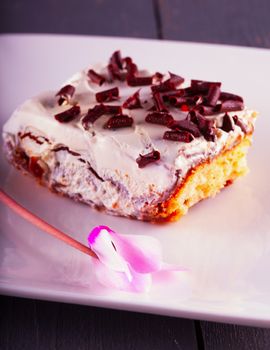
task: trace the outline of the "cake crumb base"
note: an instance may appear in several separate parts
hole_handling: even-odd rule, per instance
[[[247,135],[235,146],[231,149],[224,151],[211,161],[208,160],[191,170],[181,185],[177,188],[172,196],[165,202],[160,204],[158,212],[153,221],[156,222],[163,222],[176,221],[188,212],[188,209],[205,198],[213,197],[225,187],[233,183],[235,179],[246,174],[248,171],[246,159],[246,155],[249,147],[251,144],[251,135]]]

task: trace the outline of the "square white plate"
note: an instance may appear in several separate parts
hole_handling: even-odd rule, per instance
[[[77,303],[136,311],[255,325],[270,326],[270,164],[269,159],[270,119],[269,89],[270,51],[266,50],[214,45],[147,40],[95,37],[40,35],[2,35],[0,39],[0,119],[2,125],[14,109],[27,98],[47,89],[56,89],[73,73],[96,62],[106,62],[110,54],[116,49],[121,49],[124,54],[132,56],[138,65],[160,71],[170,70],[186,77],[222,81],[224,90],[234,92],[244,96],[248,106],[261,112],[256,127],[254,144],[249,155],[250,174],[212,199],[202,202],[193,208],[188,215],[176,223],[158,226],[105,215],[68,199],[61,198],[51,193],[9,166],[2,155],[0,160],[1,186],[20,203],[52,224],[85,243],[88,231],[95,225],[104,224],[124,234],[139,233],[153,236],[160,240],[163,246],[165,261],[189,268],[189,272],[184,273],[178,285],[168,285],[164,288],[154,286],[149,294],[142,295],[109,290],[94,283],[88,257],[39,231],[5,207],[1,205],[0,268],[0,291],[5,294]]]

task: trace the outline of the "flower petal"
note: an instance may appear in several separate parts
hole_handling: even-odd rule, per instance
[[[172,276],[185,269],[162,262],[161,250],[161,246],[158,240],[152,237],[140,235],[132,235],[124,236],[116,233],[106,226],[96,226],[90,233],[88,239],[90,248],[96,253],[98,258],[91,258],[93,264],[95,275],[99,282],[105,286],[133,292],[148,292],[152,283],[152,279],[156,282],[164,280],[164,286]]]
[[[110,235],[112,241],[118,253],[122,256],[125,261],[129,263],[132,268],[137,272],[142,273],[149,273],[157,271],[161,268],[162,257],[162,253],[161,246],[158,240],[152,237],[141,235],[130,235],[124,236],[116,233],[106,226],[96,226],[91,232],[88,239],[91,248],[96,249],[93,245],[100,235],[103,234],[107,237],[106,232]],[[103,248],[100,246],[101,250]]]
[[[130,265],[136,272],[143,273],[151,273],[157,271],[161,268],[162,257],[161,246],[158,240],[152,237],[140,235],[131,235],[125,236],[117,234],[113,231],[111,234],[113,242],[115,245],[117,250],[121,255]]]
[[[99,259],[100,263],[104,264],[108,268],[115,271],[121,272],[125,274],[130,281],[132,278],[129,267],[127,263],[115,249],[112,243],[111,237],[109,231],[111,230],[106,227],[101,226],[95,228],[90,234],[88,238],[89,244],[92,250],[95,252]]]
[[[113,288],[126,291],[133,292],[147,292],[150,290],[152,282],[152,278],[151,274],[139,274],[132,270],[131,273],[132,277],[131,280],[128,279],[126,274],[122,272],[116,271],[109,269],[97,259],[91,258],[96,277],[99,283],[107,287]]]

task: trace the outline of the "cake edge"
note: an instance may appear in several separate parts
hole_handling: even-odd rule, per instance
[[[173,222],[178,220],[188,212],[189,208],[193,206],[204,199],[216,196],[221,190],[234,182],[237,178],[245,175],[248,173],[249,169],[247,165],[247,152],[252,143],[252,131],[251,133],[240,139],[239,142],[229,149],[225,147],[215,158],[206,160],[190,170],[183,181],[175,189],[169,198],[156,208],[156,212],[151,214],[156,218],[148,220],[157,223]],[[215,185],[208,184],[209,180],[215,177]],[[186,192],[194,193],[192,196]],[[206,178],[206,181],[201,180]]]

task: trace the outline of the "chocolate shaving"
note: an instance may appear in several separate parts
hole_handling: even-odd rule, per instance
[[[92,124],[99,118],[104,114],[106,113],[106,107],[102,104],[98,105],[97,105],[91,109],[88,110],[87,114],[83,117],[82,122],[83,127],[86,129],[90,128],[89,127],[89,124],[92,123]]]
[[[103,105],[103,106],[105,110],[105,114],[116,114],[114,115],[122,114],[122,106],[118,105]]]
[[[140,154],[138,158],[136,159],[137,165],[138,163],[139,168],[143,168],[149,164],[150,164],[159,160],[160,158],[160,153],[158,151],[154,150],[153,151],[147,154],[143,155]]]
[[[116,129],[121,128],[128,127],[132,126],[133,122],[133,118],[130,117],[126,115],[118,115],[110,118],[104,126],[105,129]]]
[[[183,97],[185,92],[184,93],[184,89],[179,89],[177,90],[173,90],[163,93],[162,92],[162,97],[165,102],[168,102],[171,96],[172,97]],[[155,92],[153,88],[156,86],[152,86],[151,88],[153,93],[154,92]]]
[[[169,72],[170,76],[171,77],[164,82],[157,85],[152,86],[151,88],[153,92],[167,92],[175,89],[184,82],[184,78],[175,74]]]
[[[183,131],[181,130],[187,131],[193,135],[195,137],[200,137],[201,135],[201,133],[197,125],[195,124],[191,121],[187,119],[179,121],[174,121],[169,127],[174,130],[179,131]]]
[[[108,68],[107,66],[108,70],[111,80],[113,81],[114,79],[123,80],[125,79],[125,74],[122,73],[124,72],[121,72],[123,68],[121,55],[120,51],[115,51],[112,55],[109,61]]]
[[[170,77],[167,81],[166,81],[163,83],[169,85],[171,89],[175,89],[184,82],[184,78],[178,75],[174,74],[170,72],[169,71]]]
[[[167,140],[180,142],[189,143],[194,139],[193,135],[187,131],[166,131],[163,136],[163,139]]]
[[[173,117],[170,114],[166,113],[158,112],[148,113],[145,119],[146,122],[156,124],[167,126],[171,125],[174,121]]]
[[[206,118],[197,111],[193,110],[194,111],[190,111],[188,115],[187,120],[190,120],[197,125],[202,134],[207,141],[212,141],[213,143],[216,139],[215,128],[216,130],[216,121],[213,119],[208,119]]]
[[[182,104],[186,104],[187,100],[187,98],[186,97],[176,96],[170,96],[169,99],[169,103],[174,106],[176,107],[180,107]]]
[[[110,64],[117,66],[119,70],[122,70],[123,68],[121,54],[120,50],[116,51],[112,54],[112,55],[110,59]]]
[[[164,75],[162,73],[158,72],[156,72],[153,76],[153,81],[154,85],[156,83],[160,83],[162,80]]]
[[[224,112],[239,111],[244,109],[244,105],[243,102],[236,100],[225,100],[220,104],[216,106],[216,111],[219,112]]]
[[[126,69],[129,77],[134,77],[135,75],[138,71],[137,65],[134,63],[130,57],[126,57],[125,59],[124,57],[123,63],[124,61],[124,66]]]
[[[225,92],[221,92],[219,99],[222,101],[229,100],[233,100],[237,101],[244,102],[242,97],[231,93]]]
[[[123,103],[123,108],[129,109],[133,109],[142,108],[141,101],[140,103],[139,91],[141,90],[138,90]]]
[[[193,108],[201,114],[205,116],[209,116],[214,114],[217,113],[215,108],[210,106],[205,106],[201,104],[198,105]]]
[[[65,111],[55,115],[55,119],[61,123],[66,123],[71,121],[75,119],[80,113],[80,107],[77,105],[76,105]]]
[[[151,85],[152,83],[153,78],[152,76],[146,77],[137,77],[128,75],[127,78],[127,82],[129,86],[144,86]]]
[[[233,118],[226,113],[224,116],[223,116],[221,129],[225,131],[225,132],[229,132],[234,130],[234,122]]]
[[[210,85],[207,97],[206,96],[207,105],[214,107],[217,103],[219,99],[221,91],[220,88],[220,86],[215,84],[211,84],[213,85]]]
[[[234,115],[233,118],[234,122],[242,131],[242,132],[246,134],[247,132],[247,128],[245,124],[241,121],[237,115]]]
[[[195,79],[191,80],[191,85],[188,91],[193,92],[199,93],[199,92],[203,93],[207,93],[209,90],[211,86],[215,86],[221,87],[221,82],[211,82],[199,80],[193,80]]]
[[[87,74],[90,80],[94,83],[99,85],[100,86],[105,82],[105,78],[99,74],[97,73],[92,69],[90,69]]]
[[[121,81],[125,80],[126,74],[120,71],[116,65],[109,64],[108,67],[107,67],[110,79],[110,82],[113,82],[115,78],[116,79]]]
[[[159,92],[163,93],[168,92],[171,90],[169,86],[165,84],[165,82],[158,85],[155,85],[151,86],[151,89],[153,93]]]
[[[58,96],[59,96],[58,103],[59,105],[63,105],[65,103],[69,103],[75,92],[75,87],[69,84],[61,88],[59,92],[55,95]]]
[[[106,90],[96,93],[96,98],[97,102],[101,102],[99,103],[105,102],[109,102],[118,99],[119,95],[119,91],[118,87],[114,87],[114,88],[107,90]]]
[[[161,94],[158,92],[154,93],[153,96],[154,102],[156,107],[159,112],[168,112],[168,110],[165,105],[162,98]]]

